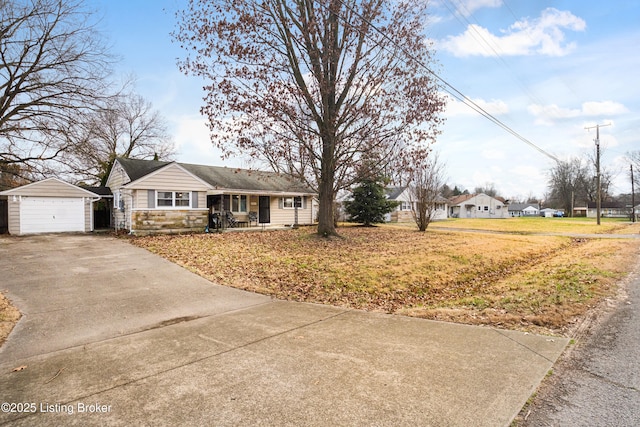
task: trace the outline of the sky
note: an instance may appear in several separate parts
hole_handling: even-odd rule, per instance
[[[556,164],[552,157],[562,160],[594,153],[596,129],[585,129],[600,124],[600,141],[603,167],[615,174],[613,194],[630,192],[628,152],[640,149],[640,81],[640,2],[633,0],[610,2],[590,0],[553,1],[537,0],[431,0],[426,37],[435,43],[437,66],[434,70],[441,78],[535,147],[499,127],[458,100],[450,99],[444,115],[446,121],[434,147],[446,167],[447,183],[472,191],[477,187],[494,186],[500,195],[513,200],[546,196],[549,170]],[[169,35],[176,27],[175,11],[186,6],[184,0],[88,0],[101,20],[97,26],[119,59],[114,70],[120,76],[135,75],[137,92],[152,103],[165,119],[178,151],[177,160],[181,162],[239,167],[253,167],[247,159],[233,158],[223,160],[211,144],[205,119],[198,113],[203,103],[202,79],[181,74],[175,63],[185,54]]]

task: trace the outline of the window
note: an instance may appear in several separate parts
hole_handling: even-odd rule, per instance
[[[484,206],[484,210],[485,212],[489,211],[489,206]]]
[[[167,191],[157,191],[157,208],[168,207],[173,207],[178,208],[183,207],[187,207],[187,208],[191,206],[191,192]]]
[[[302,201],[302,197],[298,196],[294,197],[283,197],[282,200],[282,208],[286,209],[301,208],[303,207]]]
[[[123,201],[120,190],[117,191],[113,193],[114,199],[113,205],[115,209],[117,209],[121,211],[124,211],[124,206]]]
[[[231,211],[234,212],[246,212],[247,210],[247,196],[245,195],[232,195],[231,198]]]
[[[223,195],[223,210],[228,211],[239,213],[247,212],[247,195]],[[215,207],[218,208],[218,206],[216,203]]]
[[[190,192],[175,192],[175,206],[178,207],[189,207],[190,205]]]
[[[402,201],[401,203],[400,210],[404,211],[408,211],[412,210],[411,207],[411,203],[407,201]]]

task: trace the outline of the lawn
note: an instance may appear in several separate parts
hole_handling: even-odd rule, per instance
[[[436,228],[460,228],[493,231],[499,231],[525,234],[540,233],[563,233],[586,234],[599,234],[608,233],[625,232],[629,230],[629,223],[627,219],[607,218],[602,218],[601,225],[597,225],[595,218],[558,218],[528,217],[517,217],[513,218],[488,220],[486,219],[450,219],[431,223]]]
[[[318,238],[311,228],[282,231],[141,237],[131,238],[132,242],[179,264],[217,283],[257,292],[288,300],[312,302],[474,324],[485,324],[507,328],[557,334],[566,333],[580,316],[603,299],[616,293],[618,283],[636,263],[640,241],[627,239],[590,239],[526,234],[540,231],[540,222],[486,220],[473,228],[508,230],[515,234],[470,233],[438,229],[420,233],[408,227],[340,227],[342,238],[328,239]],[[564,219],[536,218],[558,227],[548,231],[557,233],[559,228],[572,233],[589,233],[593,225]],[[618,222],[606,225],[610,231],[637,233],[639,227]],[[470,228],[468,219],[451,222],[455,228]]]

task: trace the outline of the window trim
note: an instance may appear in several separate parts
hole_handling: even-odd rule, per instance
[[[296,207],[299,209],[303,209],[304,204],[302,196],[285,196],[281,198],[282,208],[283,209],[288,209],[292,210],[296,208]],[[288,207],[287,204],[287,200],[290,200],[290,204]]]
[[[177,210],[192,209],[192,191],[168,190],[155,190],[155,204],[156,203],[155,210],[161,210],[172,209]],[[171,199],[165,198],[164,196],[161,200],[159,197],[160,193],[171,193]],[[166,201],[171,200],[171,204],[172,205],[160,205],[160,200]],[[176,202],[179,201],[184,201],[188,201],[188,205],[177,205]],[[177,198],[176,195],[181,193],[182,194],[186,194],[188,198]]]
[[[244,214],[248,213],[249,197],[245,194],[233,193],[235,194],[226,194],[222,195],[223,205],[223,210],[227,210],[233,213],[240,214]],[[237,200],[237,210],[234,209],[234,200]],[[226,201],[228,197],[228,205],[229,209],[226,209]],[[244,199],[244,206],[245,210],[242,210],[243,204]]]

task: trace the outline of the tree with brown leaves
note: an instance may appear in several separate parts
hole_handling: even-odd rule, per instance
[[[408,147],[431,144],[435,138],[445,100],[438,90],[438,83],[426,66],[434,63],[432,49],[423,32],[427,19],[426,2],[418,0],[190,0],[188,8],[178,13],[178,27],[173,37],[189,53],[179,64],[183,72],[205,78],[205,103],[201,111],[208,119],[213,143],[228,154],[241,154],[268,161],[273,168],[306,179],[319,193],[319,234],[325,236],[335,235],[333,203],[337,192],[353,184],[358,166],[364,157],[382,171],[391,158],[402,154]]]

